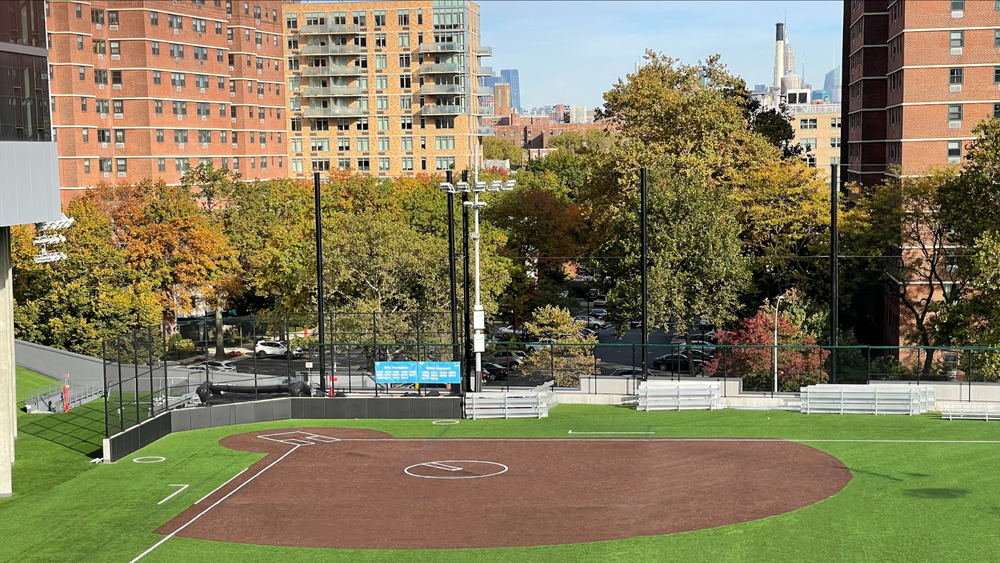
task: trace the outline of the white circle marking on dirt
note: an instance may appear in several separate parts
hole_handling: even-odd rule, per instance
[[[472,479],[499,475],[508,471],[509,467],[503,464],[496,462],[473,460],[444,460],[440,461],[427,462],[415,464],[405,468],[403,473],[415,477],[433,479]],[[438,476],[432,475],[424,475],[412,472],[410,470],[420,467],[449,471],[460,471],[466,468],[451,464],[482,464],[492,466],[500,469],[491,473],[480,475],[470,475],[454,476],[442,475]]]
[[[166,458],[161,456],[147,456],[143,457],[138,457],[131,460],[136,463],[157,463],[165,461]]]
[[[434,425],[453,425],[458,424],[461,422],[458,420],[451,420],[445,419],[447,420],[438,420],[432,421],[433,426]]]

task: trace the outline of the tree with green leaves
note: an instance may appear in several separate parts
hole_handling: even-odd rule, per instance
[[[522,367],[523,373],[536,376],[548,376],[555,380],[556,385],[562,387],[572,387],[579,386],[581,375],[599,373],[598,362],[594,356],[594,348],[598,341],[595,336],[581,336],[585,323],[575,320],[567,309],[547,305],[534,311],[531,321],[524,324],[530,336],[542,345],[542,349],[529,356]]]
[[[483,138],[483,151],[484,159],[489,160],[509,160],[511,167],[516,167],[521,165],[525,156],[525,152],[522,148],[517,146],[513,141],[488,136]]]

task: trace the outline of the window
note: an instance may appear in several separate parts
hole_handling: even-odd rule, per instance
[[[420,137],[420,149],[422,150],[426,150],[426,137]]]
[[[184,57],[184,46],[179,44],[169,44],[169,52],[171,57],[183,59]]]
[[[114,70],[112,72],[112,84],[120,87],[122,84],[122,71]]]
[[[119,15],[118,11],[108,11],[108,21],[109,25],[116,26],[119,24]]]
[[[107,143],[111,142],[111,129],[97,129],[97,138],[98,142],[103,143]]]
[[[455,157],[436,157],[436,170],[450,170],[454,169],[455,165]]]
[[[800,119],[800,129],[817,129],[817,119],[812,118],[810,119]]]
[[[233,156],[233,170],[235,171],[239,171],[239,157],[238,157]]]
[[[180,87],[186,86],[186,75],[182,73],[171,73],[171,85],[174,86],[182,86]]]
[[[225,117],[226,113],[225,109],[226,107],[224,103],[220,103],[218,106],[219,113],[219,117]]]
[[[374,17],[374,23],[375,27],[384,27],[386,24],[386,14],[384,10],[376,10],[373,15]]]
[[[1000,84],[1000,67],[994,67],[994,75],[993,82],[996,84]]]
[[[199,33],[203,33],[207,31],[206,22],[204,19],[192,18],[192,29]]]
[[[961,158],[961,141],[947,141],[947,155],[949,159]]]
[[[313,119],[312,122],[311,129],[314,131],[329,131],[329,124],[327,119]]]
[[[82,5],[78,3],[75,6],[76,16],[78,19],[82,19]]]
[[[397,15],[398,25],[402,27],[409,26],[409,10],[398,10]],[[403,46],[401,42],[399,46]]]
[[[405,152],[411,152],[413,149],[413,137],[401,137],[401,150]]]
[[[959,85],[963,84],[963,80],[964,74],[963,68],[951,68],[949,71],[949,84],[954,85]]]
[[[151,49],[152,55],[159,56],[160,54],[160,47],[159,42],[153,41],[155,42],[151,42]]]
[[[324,158],[322,159],[313,159],[311,162],[312,170],[315,172],[328,172],[330,169],[330,158]]]
[[[103,40],[98,40],[94,39],[96,40],[92,40],[92,49],[95,54],[104,54],[106,51],[106,42]]]
[[[411,76],[407,74],[399,75],[400,87],[402,89],[411,89]]]
[[[217,76],[217,89],[221,90],[225,90],[225,81],[224,77],[219,76],[218,78]],[[223,111],[222,116],[224,116],[224,112]]]
[[[435,129],[454,129],[454,117],[440,117],[435,119]]]
[[[357,170],[360,172],[370,172],[370,162],[369,158],[357,158]]]
[[[386,157],[382,157],[378,159],[378,168],[380,173],[388,173],[390,170],[390,159]]]
[[[380,131],[387,131],[389,128],[389,117],[377,117],[377,129]]]
[[[157,114],[162,114],[163,112],[162,100],[154,100],[154,113]]]
[[[100,158],[99,161],[99,168],[100,172],[108,173],[112,171],[112,159],[108,158]]]
[[[156,12],[150,12],[150,25],[153,26],[158,26],[158,13]]]
[[[96,99],[95,102],[96,108],[96,112],[104,114],[109,113],[109,101],[106,99]]]
[[[402,160],[402,167],[401,167],[403,171],[413,171],[413,157],[403,157]]]
[[[125,143],[125,130],[121,129],[115,129],[114,134],[116,143]]]
[[[195,75],[195,86],[199,88],[208,88],[209,84],[208,75]]]
[[[833,148],[840,148],[841,146],[841,137],[831,137],[830,140],[830,147]]]
[[[350,138],[344,137],[339,137],[337,140],[337,148],[338,152],[345,152],[350,150]]]
[[[964,47],[964,31],[950,31],[950,47],[954,49],[955,48],[960,48]]]
[[[222,35],[222,26],[221,22],[215,22],[215,34],[218,35]]]
[[[400,109],[405,110],[412,110],[412,97],[408,95],[401,96],[399,101],[400,105]]]
[[[366,137],[357,137],[356,140],[356,150],[361,152],[365,152],[369,151],[369,139]]]
[[[960,104],[956,104],[954,105],[948,105],[947,116],[949,122],[956,121],[961,121],[963,114],[963,106]]]
[[[116,171],[120,174],[125,174],[127,171],[127,160],[123,158],[118,158],[120,159],[116,159]]]
[[[154,85],[160,85],[161,83],[161,75],[160,71],[153,71],[153,81]]]
[[[965,0],[951,0],[950,5],[951,3],[951,12],[963,12],[965,9]]]
[[[87,98],[84,97],[80,99],[81,105],[81,112],[87,113],[87,104],[88,106]]]
[[[423,9],[417,9],[417,25],[423,25],[422,10]]]
[[[172,104],[173,115],[187,115],[186,106],[186,102],[182,101],[173,101]]]
[[[179,144],[188,142],[188,130],[174,130],[174,142]]]
[[[95,83],[100,84],[108,84],[108,70],[95,69],[94,71]]]
[[[228,138],[228,132],[225,130],[221,130],[219,131],[220,139],[220,143],[224,144],[228,143],[227,136]]]
[[[799,144],[804,150],[809,151],[816,149],[817,145],[817,138],[805,138],[800,140]]]
[[[297,131],[302,132],[301,118],[290,118],[290,131]]]
[[[401,128],[404,130],[413,130],[412,116],[403,116],[399,119],[401,119]]]
[[[365,27],[366,25],[366,15],[364,11],[354,11],[353,14],[353,24],[358,26]]]
[[[286,14],[286,29],[292,30],[298,28],[297,23],[297,14]]]
[[[89,159],[84,159],[84,173],[86,174],[90,174],[91,172],[91,160]]]
[[[1000,119],[1000,104],[994,104],[993,109],[993,117],[996,119]]]
[[[350,158],[338,158],[338,170],[345,171],[350,170]]]
[[[369,128],[368,117],[359,118],[356,123],[356,129],[360,131],[367,131]]]
[[[196,111],[198,116],[210,116],[210,103],[206,102],[197,102]]]
[[[104,10],[97,10],[91,9],[91,17],[92,23],[102,25],[104,24]]]
[[[810,154],[805,157],[805,161],[806,161],[808,167],[812,168],[816,168],[817,160],[816,161],[816,156]]]
[[[89,129],[84,127],[81,131],[82,135],[82,139],[83,143],[89,143]]]
[[[312,152],[329,152],[329,138],[319,138],[317,139],[311,139],[310,144],[310,148]]]
[[[162,129],[156,129],[156,142],[159,143],[163,143],[164,141],[164,130]]]
[[[177,30],[183,29],[182,24],[182,17],[175,15],[168,15],[168,27],[174,29],[179,29]]]
[[[206,143],[211,143],[211,130],[198,130],[198,142],[203,144]]]
[[[410,67],[411,61],[410,53],[399,54],[399,66],[402,68],[406,68]]]
[[[77,42],[77,46],[78,50],[83,50],[84,46],[83,36],[82,35],[78,35],[76,36]]]
[[[378,137],[377,142],[377,148],[378,152],[385,152],[389,151],[390,142],[388,137]]]
[[[79,67],[78,68],[79,80],[84,81],[85,81],[85,67],[81,66]]]
[[[375,69],[385,69],[387,66],[387,54],[375,54]]]
[[[205,47],[193,47],[194,55],[194,59],[201,61],[208,61],[208,49]]]
[[[302,159],[298,158],[292,158],[291,161],[291,172],[296,173],[302,173],[303,171],[302,163]]]
[[[374,43],[375,48],[384,48],[387,46],[386,33],[376,33],[374,36],[375,45]]]
[[[188,158],[175,158],[175,171],[182,172],[186,172],[189,168],[189,162]]]

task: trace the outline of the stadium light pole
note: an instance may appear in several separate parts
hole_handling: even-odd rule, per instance
[[[777,347],[778,343],[778,313],[780,304],[784,297],[784,295],[779,295],[775,303],[774,337],[773,342],[773,391],[772,396],[778,392],[778,357],[777,353],[778,349]]]
[[[831,165],[831,258],[831,313],[830,317],[831,369],[831,383],[837,383],[837,347],[839,343],[839,263],[838,259],[839,251],[839,232],[838,225],[839,203],[838,169],[836,165]]]
[[[449,244],[449,264],[451,309],[452,357],[453,361],[458,362],[462,359],[459,344],[457,299],[456,263],[455,250],[454,205],[454,194],[461,191],[452,184],[453,178],[453,173],[450,169],[446,174],[446,181],[439,186],[447,195]],[[463,187],[463,192],[468,190],[467,182],[458,184]],[[464,378],[459,385],[460,392],[464,384]]]
[[[316,241],[316,254],[317,264],[316,268],[317,280],[317,296],[319,329],[318,333],[319,343],[319,355],[320,389],[322,396],[326,396],[325,352],[324,345],[325,340],[324,321],[323,265],[322,240],[320,172],[314,172],[315,235]]]

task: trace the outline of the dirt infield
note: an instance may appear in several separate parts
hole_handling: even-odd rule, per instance
[[[743,522],[791,511],[828,498],[845,487],[852,475],[837,458],[802,444],[779,441],[695,441],[586,439],[393,439],[385,433],[358,429],[314,428],[264,431],[229,436],[219,443],[229,448],[270,454],[245,472],[156,531],[165,535],[198,518],[176,535],[209,540],[281,546],[341,548],[482,548],[578,543],[681,532]]]

